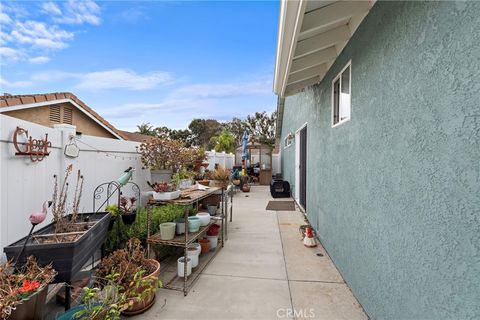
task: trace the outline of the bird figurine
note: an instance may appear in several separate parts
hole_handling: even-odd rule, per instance
[[[29,215],[29,221],[31,222],[32,226],[29,232],[23,245],[22,249],[18,255],[15,260],[15,265],[18,271],[19,268],[18,263],[20,258],[24,252],[27,244],[31,236],[36,225],[40,224],[41,223],[45,220],[47,215],[48,209],[52,204],[52,201],[45,201],[41,212],[35,212]]]
[[[42,208],[43,208],[42,211],[38,212],[35,212],[31,214],[30,213],[29,220],[32,224],[33,225],[37,225],[41,223],[46,219],[47,213],[48,208],[51,206],[52,202],[53,201],[45,201]]]
[[[129,168],[125,170],[122,176],[117,179],[117,183],[121,186],[122,186],[126,185],[131,178],[133,173],[136,170],[132,167],[129,167]]]

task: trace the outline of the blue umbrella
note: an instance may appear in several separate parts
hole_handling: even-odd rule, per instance
[[[247,150],[248,138],[248,134],[246,130],[245,130],[243,135],[242,142],[242,160],[246,160],[247,156]]]

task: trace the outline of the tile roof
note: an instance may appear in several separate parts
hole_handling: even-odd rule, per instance
[[[5,94],[0,97],[0,108],[35,103],[65,99],[69,99],[73,101],[94,117],[96,119],[111,130],[116,134],[122,138],[126,140],[130,140],[121,131],[117,129],[106,120],[97,113],[91,108],[73,94],[69,92],[58,92],[56,93],[35,94],[21,95],[11,95]]]
[[[125,131],[119,130],[122,134],[124,136],[128,139],[127,140],[139,142],[147,142],[153,139],[154,139],[154,137],[147,135],[142,134],[134,132]]]

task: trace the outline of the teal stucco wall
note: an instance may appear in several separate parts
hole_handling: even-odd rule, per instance
[[[372,319],[480,319],[480,22],[480,2],[411,2],[377,2],[321,83],[286,99],[281,140],[290,132],[294,133],[303,123],[308,122],[307,153],[307,216],[318,232],[319,237],[355,295]],[[331,81],[350,59],[352,63],[352,120],[331,129]],[[282,166],[284,178],[294,183],[295,144],[282,151]]]

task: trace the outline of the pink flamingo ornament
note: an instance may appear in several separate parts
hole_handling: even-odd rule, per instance
[[[52,203],[51,201],[45,201],[43,205],[43,208],[41,212],[36,212],[32,213],[29,217],[29,219],[32,224],[33,225],[37,225],[43,222],[46,218],[48,209]]]
[[[22,249],[17,257],[15,261],[15,265],[16,265],[19,259],[24,252],[25,250],[26,245],[28,242],[31,236],[36,225],[37,225],[43,222],[46,218],[48,209],[51,205],[53,201],[45,201],[42,208],[43,208],[41,212],[35,212],[29,215],[29,221],[31,222],[32,226],[28,235],[27,236]]]

